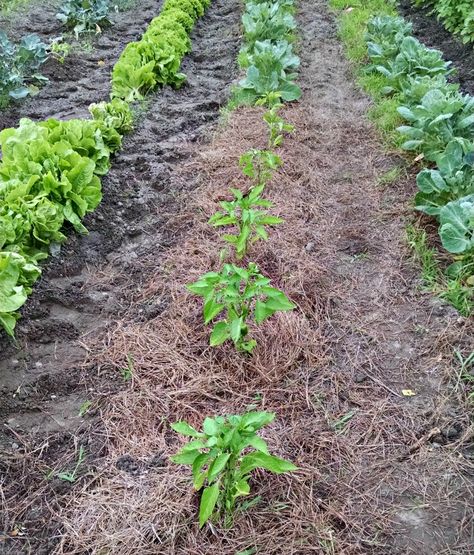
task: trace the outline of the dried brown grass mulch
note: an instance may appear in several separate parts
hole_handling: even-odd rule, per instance
[[[129,389],[108,399],[102,408],[101,439],[108,453],[95,480],[77,491],[62,515],[66,531],[56,553],[81,554],[85,553],[206,555],[211,554],[234,555],[254,547],[264,555],[410,553],[425,537],[410,534],[410,517],[423,518],[406,503],[414,499],[431,523],[427,534],[438,531],[435,514],[452,511],[460,516],[455,538],[442,537],[439,544],[467,546],[470,486],[467,477],[472,465],[462,452],[468,435],[436,454],[428,432],[445,419],[454,402],[443,394],[438,369],[428,392],[413,403],[402,397],[398,383],[407,376],[415,384],[414,370],[396,362],[388,375],[377,360],[385,355],[384,344],[396,335],[382,310],[392,304],[396,320],[400,293],[392,289],[403,269],[400,259],[387,269],[383,262],[400,255],[400,241],[392,235],[401,223],[385,225],[386,214],[380,190],[362,201],[378,212],[355,216],[351,210],[351,199],[335,177],[345,182],[343,161],[353,160],[359,192],[375,190],[376,168],[371,129],[333,123],[331,138],[338,143],[339,154],[334,155],[321,116],[298,105],[285,109],[286,118],[298,127],[281,149],[284,166],[267,190],[275,205],[274,213],[284,218],[286,223],[272,230],[269,242],[255,244],[250,257],[299,307],[293,312],[277,315],[252,332],[259,344],[253,357],[244,357],[228,345],[213,350],[208,346],[209,328],[202,326],[202,302],[184,289],[186,284],[219,265],[220,234],[205,223],[231,187],[248,187],[237,166],[238,156],[247,149],[265,146],[265,130],[258,108],[234,112],[224,130],[183,169],[180,179],[200,171],[203,183],[191,196],[183,197],[182,211],[170,225],[188,229],[164,259],[156,260],[153,254],[141,261],[145,275],[155,270],[147,285],[134,295],[134,303],[163,301],[164,311],[152,320],[140,321],[132,307],[128,316],[111,328],[107,337],[88,341],[92,362],[100,368],[122,368],[133,358],[133,378]],[[169,423],[183,418],[198,427],[206,415],[242,412],[252,407],[277,412],[277,420],[263,432],[273,452],[297,463],[299,472],[279,477],[256,471],[252,485],[253,494],[262,497],[252,508],[237,514],[233,528],[226,530],[214,525],[199,532],[197,520],[198,496],[192,491],[189,469],[172,464],[168,458],[178,450],[182,441],[170,430]],[[353,240],[365,218],[368,225],[383,227],[370,270],[349,266],[347,255],[338,253],[334,245]],[[452,339],[465,333],[463,327],[436,325],[430,337],[414,347],[429,359],[436,357],[448,366]],[[133,473],[117,469],[116,464],[125,454],[138,463]],[[392,537],[406,523],[409,549]],[[375,282],[362,292],[356,287],[367,270]],[[439,407],[438,413],[423,405],[426,399]],[[390,274],[387,288],[374,285]],[[364,319],[372,303],[373,321]],[[334,199],[346,199],[335,209]],[[341,153],[344,143],[353,150]]]

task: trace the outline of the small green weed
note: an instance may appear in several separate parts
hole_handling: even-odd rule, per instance
[[[85,458],[85,451],[83,446],[80,446],[79,450],[78,457],[76,464],[72,472],[61,472],[57,474],[57,477],[62,480],[70,483],[74,483],[77,478],[77,474],[80,466],[83,462]]]

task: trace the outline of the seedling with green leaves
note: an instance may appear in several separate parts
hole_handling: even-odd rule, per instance
[[[210,218],[209,223],[215,227],[230,226],[235,226],[237,229],[237,233],[224,235],[223,239],[230,244],[234,246],[236,253],[238,259],[242,259],[247,253],[249,246],[261,239],[268,240],[268,234],[264,226],[276,225],[284,222],[281,218],[274,216],[268,214],[266,210],[262,210],[259,208],[271,208],[273,203],[262,198],[262,194],[264,189],[264,185],[260,185],[253,188],[245,195],[239,189],[230,189],[234,196],[234,200],[221,202],[222,212],[218,212]]]
[[[242,155],[239,160],[240,167],[244,175],[250,178],[255,186],[262,185],[266,185],[272,178],[274,173],[282,164],[281,158],[272,151],[266,150],[251,149]]]
[[[204,320],[207,325],[222,313],[224,318],[215,324],[210,339],[210,346],[218,346],[231,339],[238,350],[251,353],[256,345],[256,340],[248,338],[249,328],[248,322],[253,319],[257,325],[279,311],[288,311],[295,308],[283,292],[270,286],[270,280],[262,275],[255,263],[249,263],[247,270],[232,264],[225,264],[220,272],[210,272],[205,274],[196,282],[187,286],[190,291],[204,298]]]
[[[286,122],[279,114],[282,104],[275,104],[264,114],[263,119],[267,123],[269,132],[269,147],[270,149],[278,147],[283,143],[284,135],[293,132],[295,128],[294,126]]]
[[[256,432],[273,421],[276,414],[265,412],[249,412],[243,415],[229,415],[224,417],[206,418],[203,424],[203,432],[198,431],[183,421],[172,424],[172,428],[182,435],[194,438],[179,451],[172,459],[175,463],[192,466],[194,488],[198,491],[202,490],[199,515],[200,528],[210,519],[215,521],[223,517],[225,526],[231,526],[236,506],[236,502],[239,497],[250,495],[249,479],[253,470],[261,468],[277,474],[294,471],[298,468],[290,462],[269,454],[267,443]]]
[[[78,457],[76,464],[72,472],[62,472],[57,474],[57,477],[62,480],[70,483],[74,483],[76,481],[78,472],[80,466],[83,462],[85,458],[85,451],[83,446],[80,446],[79,450]]]

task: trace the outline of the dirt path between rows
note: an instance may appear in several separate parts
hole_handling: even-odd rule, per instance
[[[35,522],[52,515],[61,535],[50,554],[113,553],[117,555],[235,555],[246,550],[267,555],[408,555],[468,555],[472,550],[472,425],[454,363],[453,350],[473,351],[473,323],[419,289],[418,269],[412,265],[403,237],[414,187],[413,176],[387,187],[377,178],[401,160],[382,151],[378,137],[365,115],[370,102],[355,87],[325,0],[299,1],[303,99],[283,111],[297,129],[280,150],[285,165],[267,191],[284,223],[271,233],[270,242],[255,245],[250,258],[299,306],[294,312],[276,316],[254,332],[259,345],[252,358],[244,358],[227,345],[217,349],[208,348],[208,330],[202,325],[200,300],[187,293],[184,285],[220,263],[218,234],[205,223],[229,187],[243,185],[236,161],[246,149],[266,146],[260,109],[237,110],[209,145],[188,141],[201,135],[213,111],[209,104],[225,98],[231,55],[236,57],[236,9],[217,0],[208,32],[212,39],[192,56],[192,84],[203,94],[202,107],[177,94],[175,104],[166,101],[169,90],[157,100],[161,113],[153,109],[119,159],[117,172],[107,181],[110,192],[98,217],[107,223],[118,209],[136,217],[117,238],[101,234],[100,219],[91,218],[92,238],[72,242],[39,291],[37,320],[26,318],[21,338],[52,334],[59,347],[48,368],[51,376],[72,347],[77,370],[88,353],[86,383],[93,387],[94,412],[89,429],[65,435],[96,455],[85,466],[76,485]],[[191,492],[189,470],[169,462],[181,443],[168,424],[184,417],[197,427],[208,414],[242,412],[250,407],[277,412],[277,420],[264,434],[273,452],[296,462],[299,473],[279,477],[257,472],[251,490],[262,499],[245,513],[239,513],[231,530],[196,528],[197,496]],[[23,481],[22,495],[47,496],[54,487],[41,481],[41,471],[53,465],[54,451],[39,444],[10,458],[10,472],[24,461],[38,470],[34,482]],[[59,322],[62,330],[72,314],[73,338],[85,331],[80,350],[54,331]],[[10,489],[10,526],[25,507],[24,497]],[[111,378],[127,365],[128,356],[133,378],[122,391]],[[23,352],[31,369],[42,346],[34,340]],[[66,302],[75,282],[81,296]],[[170,138],[165,123],[183,132]],[[21,405],[15,406],[14,421],[20,422]],[[105,316],[93,329],[100,307]],[[60,443],[60,434],[52,435],[49,444]],[[413,390],[415,396],[404,397],[403,389]],[[90,324],[78,325],[77,313]],[[125,182],[120,201],[115,196]],[[82,259],[92,266],[84,271]]]
[[[167,222],[176,212],[176,197],[180,190],[190,190],[197,185],[193,176],[186,182],[172,180],[174,167],[188,158],[198,140],[204,140],[219,118],[219,110],[227,101],[231,84],[237,73],[236,61],[239,44],[240,5],[237,1],[215,0],[207,15],[200,20],[192,34],[193,51],[184,61],[183,70],[188,76],[188,83],[179,92],[166,87],[148,102],[148,111],[113,162],[112,170],[103,181],[104,198],[102,204],[84,223],[90,231],[87,237],[71,236],[58,257],[49,259],[40,280],[26,306],[18,327],[19,349],[4,336],[0,336],[0,377],[1,387],[0,410],[1,489],[0,548],[2,554],[2,531],[16,533],[17,541],[7,541],[7,553],[49,554],[57,539],[56,508],[69,487],[53,476],[74,458],[76,437],[87,437],[88,427],[97,428],[95,413],[92,409],[85,421],[78,416],[82,403],[88,399],[106,397],[124,385],[119,372],[102,372],[95,367],[82,368],[87,355],[87,338],[100,334],[133,303],[146,276],[138,262],[145,252],[152,250],[156,261],[164,249],[176,241],[176,233]],[[158,314],[165,306],[160,302],[148,302],[137,309],[143,322]],[[100,454],[100,445],[90,441],[87,447],[89,468]],[[75,115],[81,115],[80,104],[69,103]],[[97,92],[104,98],[108,91],[97,82]],[[130,33],[141,23],[133,15]],[[52,470],[53,480],[44,480]],[[25,526],[24,533],[14,526]]]
[[[0,111],[0,129],[17,126],[20,118],[25,117],[38,121],[50,118],[65,119],[89,117],[88,107],[92,103],[108,99],[110,91],[110,77],[113,66],[127,44],[140,38],[152,18],[159,14],[163,0],[137,0],[137,5],[125,11],[111,14],[112,27],[106,28],[101,35],[88,39],[90,46],[79,47],[74,41],[75,48],[62,64],[51,57],[42,68],[41,73],[50,80],[35,96],[18,102],[11,103],[8,109]],[[26,8],[10,21],[0,21],[0,27],[6,30],[12,40],[30,33],[37,33],[47,44],[52,39],[64,35],[65,29],[56,17],[58,2],[45,2],[40,1]]]

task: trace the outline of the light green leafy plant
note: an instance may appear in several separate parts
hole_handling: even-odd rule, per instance
[[[256,341],[249,338],[249,321],[254,320],[258,325],[276,312],[293,310],[296,306],[291,303],[283,292],[270,286],[270,280],[261,274],[256,264],[250,262],[247,269],[241,268],[232,264],[225,264],[220,272],[210,272],[201,276],[198,281],[187,286],[190,291],[204,298],[204,307],[203,312],[205,324],[208,324],[222,314],[224,318],[215,324],[210,339],[210,346],[219,346],[229,339],[233,341],[238,350],[251,353],[256,346]]]
[[[285,135],[294,131],[294,126],[288,123],[278,114],[283,105],[281,104],[274,104],[263,116],[264,121],[267,123],[269,132],[269,149],[280,147],[282,143]]]
[[[468,253],[474,249],[474,194],[473,194],[451,202],[440,209],[440,234],[443,245],[447,250],[453,253]]]
[[[402,144],[403,149],[416,151],[422,153],[429,161],[435,161],[438,156],[444,152],[450,142],[456,139],[467,139],[472,138],[474,131],[474,98],[467,95],[462,95],[456,92],[450,92],[446,93],[437,89],[433,89],[426,94],[419,105],[410,108],[405,106],[398,108],[399,114],[410,123],[397,129],[407,140]]]
[[[417,175],[417,184],[420,191],[415,198],[416,209],[431,215],[438,216],[442,207],[450,202],[474,193],[474,145],[458,140],[454,140],[449,143],[445,152],[436,158],[437,169],[424,169]]]
[[[250,478],[253,471],[259,468],[278,474],[295,471],[297,467],[290,462],[270,454],[266,443],[256,432],[273,421],[275,417],[275,413],[259,412],[249,412],[243,415],[230,415],[225,417],[205,418],[203,425],[203,431],[199,432],[187,423],[183,421],[172,424],[171,428],[180,434],[194,439],[183,447],[178,454],[171,458],[174,462],[192,467],[194,489],[198,491],[202,490],[199,514],[199,523],[201,528],[210,519],[216,521],[223,517],[225,526],[231,526],[238,498],[250,494]]]
[[[282,164],[281,158],[273,152],[268,150],[264,150],[252,149],[241,156],[239,160],[239,164],[243,174],[253,180],[255,186],[268,184],[267,183],[271,180],[274,173]]]
[[[260,240],[268,240],[268,234],[266,230],[266,226],[271,226],[283,223],[282,219],[271,215],[265,210],[261,210],[261,208],[267,209],[272,207],[272,203],[262,198],[262,194],[264,189],[264,184],[253,188],[245,195],[239,189],[231,189],[234,200],[220,202],[223,212],[218,212],[210,218],[209,222],[213,227],[232,226],[237,228],[236,234],[227,234],[223,236],[224,241],[234,246],[236,253],[238,259],[242,259],[247,253],[249,246]]]

